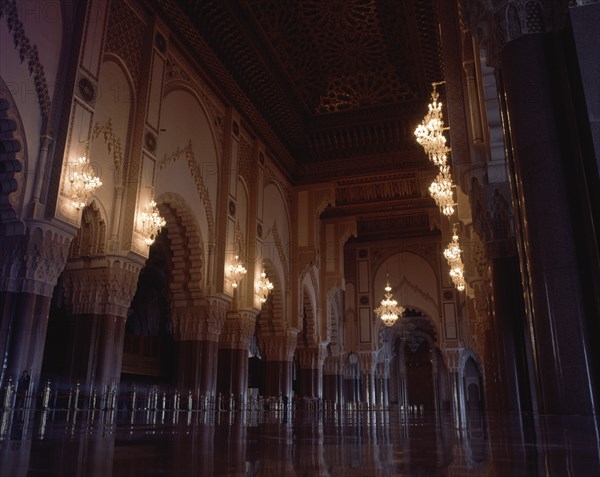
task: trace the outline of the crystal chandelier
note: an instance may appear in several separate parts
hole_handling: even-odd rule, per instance
[[[440,144],[439,143],[441,130],[443,129],[442,107],[442,103],[438,101],[439,95],[436,89],[436,84],[432,84],[433,88],[431,95],[431,101],[428,106],[428,111],[420,125],[415,129],[415,135],[419,144],[428,152],[434,147]]]
[[[450,242],[444,251],[443,254],[449,264],[450,270],[449,274],[454,285],[460,291],[464,291],[466,283],[464,276],[464,266],[461,255],[462,253],[458,239],[459,239],[456,230],[456,226],[454,226],[453,231],[452,242]]]
[[[451,216],[454,212],[454,206],[453,193],[452,191],[453,185],[448,166],[445,165],[440,167],[440,171],[430,186],[429,189],[430,194],[444,215]]]
[[[99,178],[95,175],[87,157],[83,156],[78,158],[78,160],[72,167],[69,179],[70,183],[70,194],[73,205],[75,206],[77,210],[85,207],[88,203],[94,190],[103,185]]]
[[[430,160],[437,166],[445,165],[447,160],[447,154],[450,150],[446,146],[446,139],[442,132],[445,131],[442,113],[442,103],[438,101],[439,95],[436,89],[437,83],[432,83],[433,89],[431,95],[431,102],[428,106],[428,111],[420,125],[416,128],[415,132],[416,140],[424,149]]]
[[[265,303],[270,292],[273,290],[274,286],[269,280],[266,275],[263,269],[260,275],[260,279],[256,282],[255,286],[256,290],[256,294],[260,297],[259,298],[260,303]]]
[[[166,225],[166,221],[160,214],[155,201],[151,199],[146,209],[141,215],[142,227],[142,231],[145,236],[144,242],[149,246],[154,243],[159,232]]]
[[[237,288],[239,282],[247,272],[246,268],[243,265],[240,260],[238,255],[235,255],[233,262],[226,267],[227,274],[229,278],[232,282],[232,286],[234,289]]]
[[[416,128],[415,133],[417,142],[423,147],[430,160],[435,166],[439,167],[439,172],[429,188],[430,194],[440,209],[443,215],[450,216],[454,213],[453,186],[449,165],[447,165],[449,149],[446,145],[446,139],[443,133],[447,128],[444,127],[442,112],[442,103],[438,101],[439,95],[436,89],[437,83],[432,83],[433,88],[431,95],[431,102],[428,106],[428,112],[420,125]]]
[[[386,282],[384,298],[381,302],[379,307],[374,310],[386,326],[390,327],[394,325],[397,320],[404,312],[404,306],[398,305],[391,292],[392,289],[388,279]]]

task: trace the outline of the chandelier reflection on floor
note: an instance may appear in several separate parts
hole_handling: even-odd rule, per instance
[[[398,319],[404,312],[404,307],[398,304],[391,292],[392,289],[388,279],[386,282],[384,297],[379,306],[374,311],[388,328],[394,325]]]

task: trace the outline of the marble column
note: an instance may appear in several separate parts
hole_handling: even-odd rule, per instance
[[[299,392],[300,396],[305,396],[311,398],[318,398],[322,397],[322,391],[321,387],[322,379],[322,368],[325,356],[322,346],[313,346],[311,347],[296,348],[296,356],[298,367]]]
[[[265,396],[288,396],[291,403],[293,374],[292,370],[293,358],[296,348],[297,337],[298,331],[294,329],[289,330],[276,333],[267,333],[261,332],[258,338],[260,347],[264,361],[264,392]]]
[[[538,391],[539,412],[565,414],[594,413],[596,404],[594,371],[590,366],[590,354],[585,313],[586,307],[577,255],[575,236],[576,230],[565,176],[570,159],[561,127],[569,120],[561,114],[561,103],[568,100],[568,92],[556,81],[566,67],[563,59],[556,48],[556,38],[540,33],[521,36],[506,44],[500,54],[500,70],[506,101],[506,111],[510,121],[510,138],[513,166],[511,173],[522,218],[518,225],[523,239],[522,257],[527,271],[524,288],[530,304],[530,329]]]
[[[452,415],[453,415],[455,427],[458,428],[465,424],[465,419],[464,415],[465,411],[462,396],[462,390],[460,385],[459,368],[460,358],[464,348],[446,348],[442,350],[445,363],[448,371],[449,391],[451,395]]]
[[[247,311],[228,312],[220,337],[218,359],[217,392],[226,397],[233,395],[238,405],[246,402],[248,382],[248,363],[250,342],[255,331],[256,313]]]
[[[4,229],[0,235],[0,358],[3,363],[0,376],[0,387],[4,388],[10,379],[20,394],[36,395],[40,388],[39,384],[51,297],[59,275],[63,270],[74,231],[66,232],[42,221],[28,220],[28,233],[21,235],[7,236]],[[30,376],[28,389],[20,390],[17,382],[26,370]]]
[[[341,406],[343,403],[342,394],[343,396],[342,387],[343,379],[340,371],[341,369],[340,357],[328,357],[324,359],[323,368],[323,398],[328,402]]]
[[[172,314],[174,334],[177,341],[177,355],[178,359],[177,368],[177,386],[183,396],[191,391],[194,402],[193,406],[197,406],[200,397],[209,397],[216,398],[218,353],[219,337],[225,320],[228,303],[224,299],[208,297],[195,306],[177,306],[172,309]]]
[[[360,365],[362,388],[362,402],[370,408],[373,408],[375,404],[375,371],[377,363],[377,355],[373,352],[360,352],[358,355]]]
[[[65,373],[65,377],[70,384],[80,383],[83,396],[87,399],[91,399],[94,392],[97,392],[97,405],[105,407],[112,391],[116,392],[120,381],[125,325],[128,309],[136,289],[138,275],[143,263],[124,260],[110,262],[105,266],[94,268],[86,267],[82,260],[74,260],[69,262],[61,280],[61,289],[64,294],[66,308],[70,311],[68,333],[65,339],[65,347],[68,351]],[[102,264],[106,264],[106,259],[100,258]]]

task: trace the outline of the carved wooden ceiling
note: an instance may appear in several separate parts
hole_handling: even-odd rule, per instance
[[[425,112],[431,82],[443,79],[435,4],[437,0],[150,0],[193,53],[197,61],[208,70],[241,112],[254,126],[284,164],[296,182],[312,182],[317,170],[321,179],[340,177],[340,164],[344,164],[341,174],[362,174],[367,171],[383,172],[425,166],[425,159],[416,146],[413,131]]]

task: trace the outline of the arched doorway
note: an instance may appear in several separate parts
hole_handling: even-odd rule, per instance
[[[483,412],[484,408],[483,397],[482,375],[478,364],[471,355],[465,362],[463,370],[463,386],[465,409],[467,427],[472,428],[481,428],[483,425]]]
[[[170,282],[171,270],[170,243],[167,230],[163,228],[149,250],[149,257],[139,275],[136,292],[132,300],[127,317],[123,356],[122,383],[141,383],[145,382],[174,384],[174,344],[170,311]]]
[[[439,371],[444,369],[443,363],[439,363],[441,354],[435,345],[436,339],[436,331],[432,322],[418,310],[407,309],[402,319],[393,327],[394,339],[393,337],[394,354],[396,358],[398,401],[400,408],[407,410],[411,409],[423,413],[430,413],[437,412],[440,408],[441,399],[440,395],[443,385]]]

